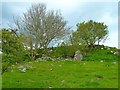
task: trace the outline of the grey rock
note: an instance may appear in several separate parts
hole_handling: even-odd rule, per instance
[[[80,51],[76,51],[74,56],[74,60],[80,60],[80,62],[83,58],[83,56]]]
[[[16,68],[21,69],[25,68],[23,67],[25,66],[19,66]]]
[[[33,67],[27,64],[25,66],[27,69],[31,69]]]
[[[118,52],[114,52],[114,55],[120,55],[120,52],[116,51]]]

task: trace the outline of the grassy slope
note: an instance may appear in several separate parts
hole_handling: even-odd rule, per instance
[[[115,52],[119,51],[118,50],[114,48],[108,48],[110,49],[106,48],[100,49],[103,47],[100,47],[96,49],[91,50],[88,54],[87,52],[87,54],[83,59],[87,61],[97,61],[95,60],[100,61],[100,60],[107,61],[111,61],[109,62],[114,61],[118,61],[118,56],[120,59],[120,56],[114,55]],[[113,53],[111,53],[112,51]]]
[[[64,87],[72,88],[76,87],[81,88],[113,88],[118,87],[118,65],[116,64],[112,64],[112,62],[107,62],[89,61],[81,61],[83,62],[75,61],[50,61],[46,62],[33,62],[31,63],[25,62],[29,65],[33,66],[35,68],[26,71],[26,73],[21,73],[18,69],[14,68],[12,73],[11,70],[3,74],[3,88],[50,88],[48,87],[57,88],[66,88]],[[15,67],[19,66],[20,65],[16,65]]]
[[[2,76],[0,74],[0,89],[2,89]]]
[[[2,54],[0,54],[0,72],[2,72],[2,62],[1,64],[2,60]],[[1,90],[2,86],[2,75],[0,73],[0,90]]]

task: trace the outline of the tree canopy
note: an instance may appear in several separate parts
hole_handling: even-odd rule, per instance
[[[71,27],[67,26],[67,20],[66,22],[59,11],[49,10],[47,10],[46,4],[42,3],[37,4],[31,5],[33,6],[26,11],[28,12],[23,13],[23,17],[22,17],[19,19],[14,19],[18,30],[21,32],[22,31],[24,36],[28,38],[26,42],[26,46],[29,46],[31,50],[31,54],[33,61],[35,57],[36,52],[37,54],[38,49],[42,48],[44,49],[48,48],[49,44],[53,41],[57,41],[65,37],[69,34],[70,28]]]
[[[108,33],[107,25],[105,25],[105,24],[101,22],[98,22],[91,20],[87,22],[85,22],[85,21],[81,23],[78,23],[77,26],[77,31],[73,32],[72,36],[72,40],[74,43],[75,44],[84,44],[89,46],[93,46],[97,41],[99,45],[99,43],[100,41],[105,40],[106,40]]]
[[[22,54],[25,54],[24,45],[23,44],[23,40],[24,40],[22,36],[20,34],[19,36],[17,35],[15,30],[2,29],[1,32],[2,30],[2,49],[3,57],[3,61],[8,62],[6,61],[14,63],[12,62],[21,62],[19,61],[23,60],[23,56],[25,56]]]
[[[49,10],[47,10],[46,4],[42,3],[37,4],[32,5],[32,7],[27,10],[28,11],[23,14],[23,18],[17,19],[16,18],[15,23],[17,27],[20,31],[22,30],[25,35],[27,32],[27,36],[32,40],[27,40],[30,41],[33,46],[31,46],[31,48],[35,45],[35,49],[43,47],[43,48],[47,48],[51,41],[52,42],[54,40],[58,40],[62,38],[68,34],[70,29],[69,25],[68,27],[67,24],[67,20],[66,22],[59,11]]]

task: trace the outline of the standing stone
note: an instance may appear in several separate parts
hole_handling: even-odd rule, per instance
[[[83,56],[80,51],[76,51],[74,56],[74,60],[80,60],[80,62],[83,58]]]

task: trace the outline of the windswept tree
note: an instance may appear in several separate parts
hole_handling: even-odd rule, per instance
[[[103,41],[101,40],[106,40],[107,36],[108,36],[108,32],[107,25],[105,25],[105,24],[101,22],[96,22],[91,20],[87,22],[78,23],[77,26],[77,31],[73,32],[72,37],[72,42],[74,42],[74,44],[83,44],[88,46],[92,46],[93,47],[96,42],[97,44],[97,41],[99,46],[99,42]]]
[[[29,43],[28,47],[29,45],[32,51],[35,44],[35,50],[37,50],[37,49],[42,47],[43,48],[47,48],[50,43],[55,40],[59,40],[65,36],[69,34],[70,29],[71,28],[67,26],[67,22],[64,19],[59,11],[49,10],[47,10],[46,5],[47,4],[42,3],[38,4],[35,4],[23,14],[23,17],[19,19],[15,19],[15,23],[17,27],[20,30],[18,31],[23,31],[24,35],[28,37],[28,41]]]

